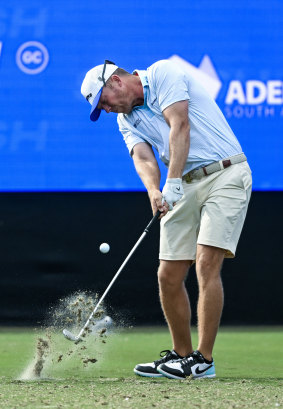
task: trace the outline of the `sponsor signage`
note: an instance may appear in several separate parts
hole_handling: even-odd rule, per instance
[[[38,74],[43,71],[44,71],[48,64],[49,58],[49,54],[47,48],[41,43],[37,41],[29,41],[22,44],[18,49],[16,55],[16,62],[20,70],[27,74],[33,75]]]
[[[276,0],[261,2],[257,0],[230,2],[204,0],[195,4],[184,0],[175,0],[174,7],[159,0],[153,3],[148,0],[138,4],[125,0],[122,6],[111,0],[107,3],[111,16],[92,2],[71,0],[59,3],[54,0],[48,2],[11,0],[8,5],[2,3],[0,9],[0,191],[84,190],[113,191],[126,191],[145,190],[136,173],[116,123],[116,114],[103,114],[95,125],[89,119],[90,107],[80,94],[81,81],[88,69],[109,59],[129,71],[145,69],[157,60],[168,58],[174,61],[196,78],[216,101],[240,142],[253,170],[253,189],[258,190],[283,190],[283,173],[281,169],[283,146],[283,43],[279,41],[283,34],[283,3]],[[162,184],[167,172],[162,166]],[[239,20],[239,10],[244,12]]]

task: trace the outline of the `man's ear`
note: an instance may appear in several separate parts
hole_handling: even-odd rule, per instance
[[[115,74],[111,76],[111,79],[112,83],[116,83],[120,88],[122,86],[122,82],[121,77]]]

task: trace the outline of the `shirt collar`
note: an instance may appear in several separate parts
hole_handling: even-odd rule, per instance
[[[135,70],[134,69],[133,74],[138,74],[139,77],[141,81],[143,87],[144,99],[144,104],[141,106],[137,106],[133,108],[133,110],[136,109],[141,108],[145,108],[147,107],[147,103],[148,85],[149,85],[148,82],[147,71],[145,70]]]

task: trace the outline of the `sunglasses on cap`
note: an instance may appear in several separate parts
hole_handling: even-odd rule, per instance
[[[101,80],[102,80],[105,87],[106,83],[105,78],[104,76],[106,68],[106,66],[107,64],[116,65],[115,63],[109,60],[105,60],[102,72],[102,76]]]

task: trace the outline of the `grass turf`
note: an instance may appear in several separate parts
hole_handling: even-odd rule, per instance
[[[48,378],[29,381],[20,381],[19,377],[24,368],[30,363],[36,348],[36,340],[40,332],[29,329],[0,329],[0,408],[62,408],[66,409],[79,408],[83,409],[104,407],[113,408],[207,408],[211,409],[238,408],[270,408],[283,407],[282,387],[283,383],[283,370],[282,355],[283,335],[282,328],[222,328],[219,332],[214,352],[217,378],[212,380],[182,381],[169,380],[164,378],[153,379],[134,376],[133,368],[137,362],[149,362],[158,358],[159,351],[170,347],[170,339],[166,328],[139,328],[115,334],[108,338],[106,344],[99,344],[97,351],[98,361],[94,364],[83,366],[77,356],[71,356],[65,361],[59,362],[55,359],[49,366]],[[59,349],[69,348],[71,344],[60,335]],[[196,344],[196,334],[194,330],[193,339]]]

